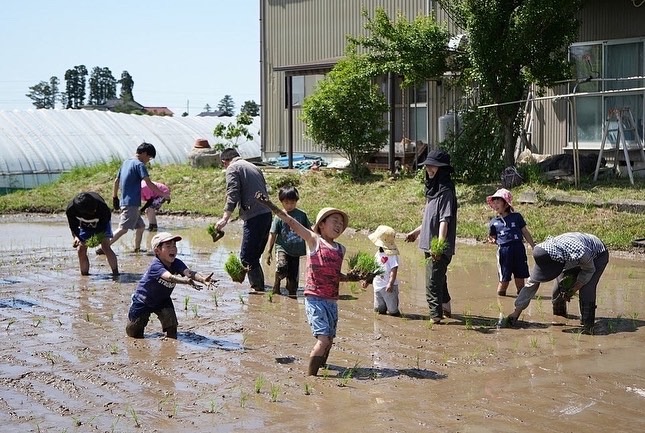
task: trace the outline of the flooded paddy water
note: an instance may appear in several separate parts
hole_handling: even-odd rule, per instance
[[[339,329],[327,368],[317,377],[305,376],[309,351],[315,343],[305,319],[302,298],[247,294],[245,285],[230,282],[222,266],[229,252],[240,248],[240,223],[228,224],[226,237],[214,244],[205,230],[208,220],[160,216],[160,227],[182,236],[178,256],[196,271],[213,272],[219,281],[215,289],[198,291],[179,284],[172,294],[180,323],[177,341],[164,339],[154,314],[141,341],[127,337],[124,330],[131,294],[152,256],[133,253],[131,232],[115,245],[122,276],[112,280],[105,258],[90,255],[91,276],[80,277],[76,255],[63,216],[0,216],[0,331],[3,343],[0,353],[0,423],[2,432],[241,432],[261,430],[269,432],[323,431],[328,432],[506,432],[643,431],[645,399],[645,272],[642,258],[625,259],[613,255],[598,288],[597,336],[579,335],[577,303],[569,303],[570,319],[556,319],[551,315],[550,284],[544,285],[523,315],[520,329],[497,329],[497,318],[512,311],[513,296],[496,297],[495,246],[461,243],[448,271],[453,317],[439,325],[430,325],[424,290],[423,256],[415,246],[398,241],[401,253],[400,285],[402,318],[374,315],[371,291],[349,282],[341,286]],[[365,234],[348,231],[339,240],[351,252],[375,250]],[[274,281],[272,270],[266,269],[267,283]],[[146,232],[144,239],[149,244],[152,234]]]

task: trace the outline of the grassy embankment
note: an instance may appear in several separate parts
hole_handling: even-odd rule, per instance
[[[547,236],[569,231],[582,231],[596,234],[613,249],[628,250],[633,239],[645,237],[645,214],[621,212],[610,206],[597,206],[592,203],[622,199],[641,200],[645,198],[643,180],[632,186],[625,180],[606,181],[595,183],[583,181],[582,187],[576,190],[569,186],[548,186],[537,182],[513,189],[516,211],[522,213],[537,243]],[[288,181],[296,182],[301,198],[299,205],[313,220],[321,207],[332,206],[345,210],[350,216],[350,226],[355,229],[374,229],[380,224],[390,225],[400,232],[406,232],[419,225],[424,198],[421,177],[389,180],[386,173],[375,173],[369,181],[356,183],[330,171],[299,173],[295,171],[268,169],[264,171],[274,200],[279,186]],[[41,213],[62,213],[70,199],[78,192],[93,190],[99,192],[110,205],[114,175],[119,167],[118,162],[90,167],[79,168],[62,176],[57,182],[27,191],[21,191],[0,197],[0,213],[34,212]],[[155,166],[150,169],[152,179],[166,183],[172,190],[172,203],[164,205],[163,213],[220,217],[223,208],[225,191],[224,172],[220,169],[194,169],[186,165]],[[495,191],[497,185],[464,185],[457,182],[459,207],[458,236],[483,240],[487,235],[487,223],[493,212],[486,204],[485,197]],[[583,203],[555,205],[544,199],[554,194],[584,197]],[[538,202],[534,204],[518,204],[517,199],[521,193],[528,190],[537,192]]]

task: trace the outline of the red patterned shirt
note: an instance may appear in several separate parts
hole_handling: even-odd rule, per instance
[[[339,287],[342,264],[345,252],[345,247],[337,242],[331,244],[319,237],[316,249],[310,252],[307,257],[306,274],[306,282],[304,291],[304,295],[313,295],[321,298],[338,300],[339,294]]]

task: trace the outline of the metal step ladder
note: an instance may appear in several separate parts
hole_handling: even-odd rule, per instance
[[[596,181],[600,170],[601,161],[605,150],[605,145],[609,143],[609,149],[613,148],[613,169],[620,176],[619,163],[619,155],[621,148],[623,151],[627,170],[631,184],[634,185],[633,173],[634,169],[630,160],[629,152],[635,150],[639,151],[641,161],[645,163],[645,152],[643,148],[643,142],[635,123],[631,110],[628,106],[623,108],[618,108],[610,109],[604,125],[604,132],[599,153],[594,176],[594,181]]]

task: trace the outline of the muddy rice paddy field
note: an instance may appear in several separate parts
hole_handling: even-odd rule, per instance
[[[287,432],[514,432],[645,431],[645,270],[642,253],[625,258],[614,253],[598,289],[597,336],[578,333],[578,306],[571,302],[569,319],[557,319],[551,314],[550,285],[544,286],[523,316],[520,329],[498,329],[499,314],[512,312],[513,296],[497,298],[494,245],[460,244],[449,270],[453,317],[440,325],[430,325],[425,297],[422,255],[416,247],[399,241],[401,255],[400,283],[402,319],[373,314],[371,289],[362,290],[355,282],[341,285],[339,331],[326,368],[317,378],[305,376],[309,351],[314,343],[305,318],[302,298],[248,294],[245,284],[232,283],[221,267],[230,251],[239,249],[240,223],[228,224],[226,237],[214,244],[204,229],[210,220],[160,217],[160,227],[184,237],[178,245],[179,257],[195,270],[214,273],[219,281],[214,289],[198,291],[179,284],[172,295],[180,324],[178,340],[163,339],[158,321],[152,316],[144,340],[129,339],[124,332],[130,296],[152,256],[132,253],[132,235],[127,235],[115,245],[122,276],[112,279],[104,257],[91,256],[91,275],[82,278],[63,216],[0,216],[0,331],[3,343],[0,352],[0,432]],[[374,251],[365,234],[348,231],[339,240],[350,252]],[[266,268],[267,282],[272,281],[272,271]]]

